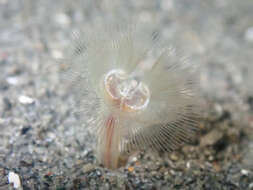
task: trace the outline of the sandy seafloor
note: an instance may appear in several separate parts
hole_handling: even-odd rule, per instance
[[[123,1],[123,6],[118,3],[111,3],[106,6],[101,1],[35,0],[0,0],[0,190],[12,189],[15,185],[19,189],[121,189],[172,189],[242,190],[253,189],[253,36],[253,0],[137,0]],[[124,168],[114,171],[107,170],[96,163],[93,150],[94,138],[83,126],[78,123],[79,118],[72,113],[75,109],[75,99],[72,92],[65,90],[63,83],[59,78],[59,71],[53,67],[57,58],[61,57],[70,41],[71,33],[80,28],[84,29],[97,18],[121,19],[121,17],[147,24],[157,29],[161,37],[185,52],[192,62],[201,65],[200,78],[200,93],[203,98],[203,119],[201,123],[201,132],[195,142],[186,146],[174,153],[157,155],[149,152],[141,153],[130,163]],[[52,65],[52,69],[45,70],[47,65]],[[12,180],[16,181],[13,185],[8,184]]]

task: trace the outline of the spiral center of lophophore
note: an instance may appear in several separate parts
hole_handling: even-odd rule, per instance
[[[148,105],[150,98],[150,92],[148,86],[137,78],[130,75],[128,75],[122,70],[120,70],[116,69],[118,70],[113,70],[109,72],[105,75],[104,82],[105,91],[107,95],[110,102],[114,105],[118,106],[121,110],[129,112],[142,110],[146,108]]]

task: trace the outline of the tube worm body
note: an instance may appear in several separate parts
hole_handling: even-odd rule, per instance
[[[149,148],[160,151],[172,151],[192,136],[197,126],[196,117],[196,86],[195,78],[196,74],[192,64],[187,62],[172,48],[168,48],[157,45],[157,38],[153,35],[146,32],[138,31],[136,26],[118,27],[106,27],[104,28],[100,26],[92,30],[76,35],[73,45],[74,49],[74,53],[66,60],[68,76],[73,76],[73,85],[79,89],[77,92],[85,118],[90,117],[94,119],[88,124],[95,133],[97,137],[97,158],[105,167],[112,168],[118,168],[126,162],[128,156],[133,151]]]
[[[116,118],[114,118],[111,114],[107,119],[104,124],[104,126],[100,133],[98,145],[98,153],[100,154],[101,162],[106,166],[110,168],[116,168],[118,164],[118,158],[120,153],[119,153],[118,149],[119,139],[117,135],[115,133],[117,129],[116,128]]]

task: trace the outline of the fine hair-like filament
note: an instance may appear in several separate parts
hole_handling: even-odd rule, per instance
[[[139,31],[137,25],[124,26],[126,25],[106,26],[102,25],[79,33],[75,33],[73,43],[67,56],[61,63],[63,64],[63,74],[66,75],[71,82],[71,87],[80,104],[81,111],[78,113],[90,121],[88,124],[91,129],[97,136],[97,152],[98,160],[107,167],[112,168],[116,168],[121,165],[120,161],[122,156],[130,154],[132,151],[150,148],[156,151],[172,151],[185,142],[191,139],[198,126],[197,120],[198,116],[196,70],[193,65],[188,62],[174,49],[159,46],[158,39],[155,33]],[[144,109],[133,111],[126,111],[106,98],[105,89],[103,83],[105,75],[112,70],[118,69],[124,71],[129,78],[145,84],[149,90],[150,94],[148,105]]]

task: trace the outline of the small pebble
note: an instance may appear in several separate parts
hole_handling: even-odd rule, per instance
[[[249,27],[245,32],[245,40],[249,42],[253,42],[253,26],[251,27]]]
[[[134,167],[129,167],[128,170],[129,172],[133,172],[134,171]]]
[[[218,117],[222,117],[220,116],[222,115],[224,110],[223,109],[221,105],[217,103],[214,105],[214,109],[216,112]]]
[[[59,13],[55,15],[55,22],[56,22],[61,25],[64,26],[68,26],[69,25],[71,21],[68,15],[67,15],[63,13]]]
[[[248,176],[249,175],[249,171],[244,169],[242,169],[241,172],[242,175]]]
[[[170,155],[171,160],[173,161],[177,161],[179,159],[178,155],[174,152]]]
[[[21,97],[20,95],[18,99],[20,103],[25,104],[32,104],[34,101],[35,100],[30,97],[23,95],[21,95]]]
[[[25,135],[31,128],[31,126],[24,126],[21,130],[21,135]]]
[[[84,165],[82,171],[85,173],[89,172],[95,169],[95,165],[88,163],[89,164]]]
[[[62,59],[63,57],[63,55],[61,51],[57,50],[52,50],[52,57],[55,59]]]
[[[103,176],[102,175],[102,174],[101,170],[97,169],[96,171],[96,175],[99,177]]]
[[[135,156],[133,157],[132,157],[131,161],[134,162],[136,162],[138,160],[136,156]]]
[[[19,81],[19,78],[14,76],[12,77],[8,77],[6,80],[8,84],[16,86],[14,85],[18,85]]]
[[[16,188],[20,188],[21,187],[21,183],[19,175],[11,171],[10,173],[9,171],[8,178],[8,182],[11,184],[13,184],[13,187]]]
[[[191,163],[189,162],[188,163],[187,161],[186,166],[188,169],[191,167]]]

